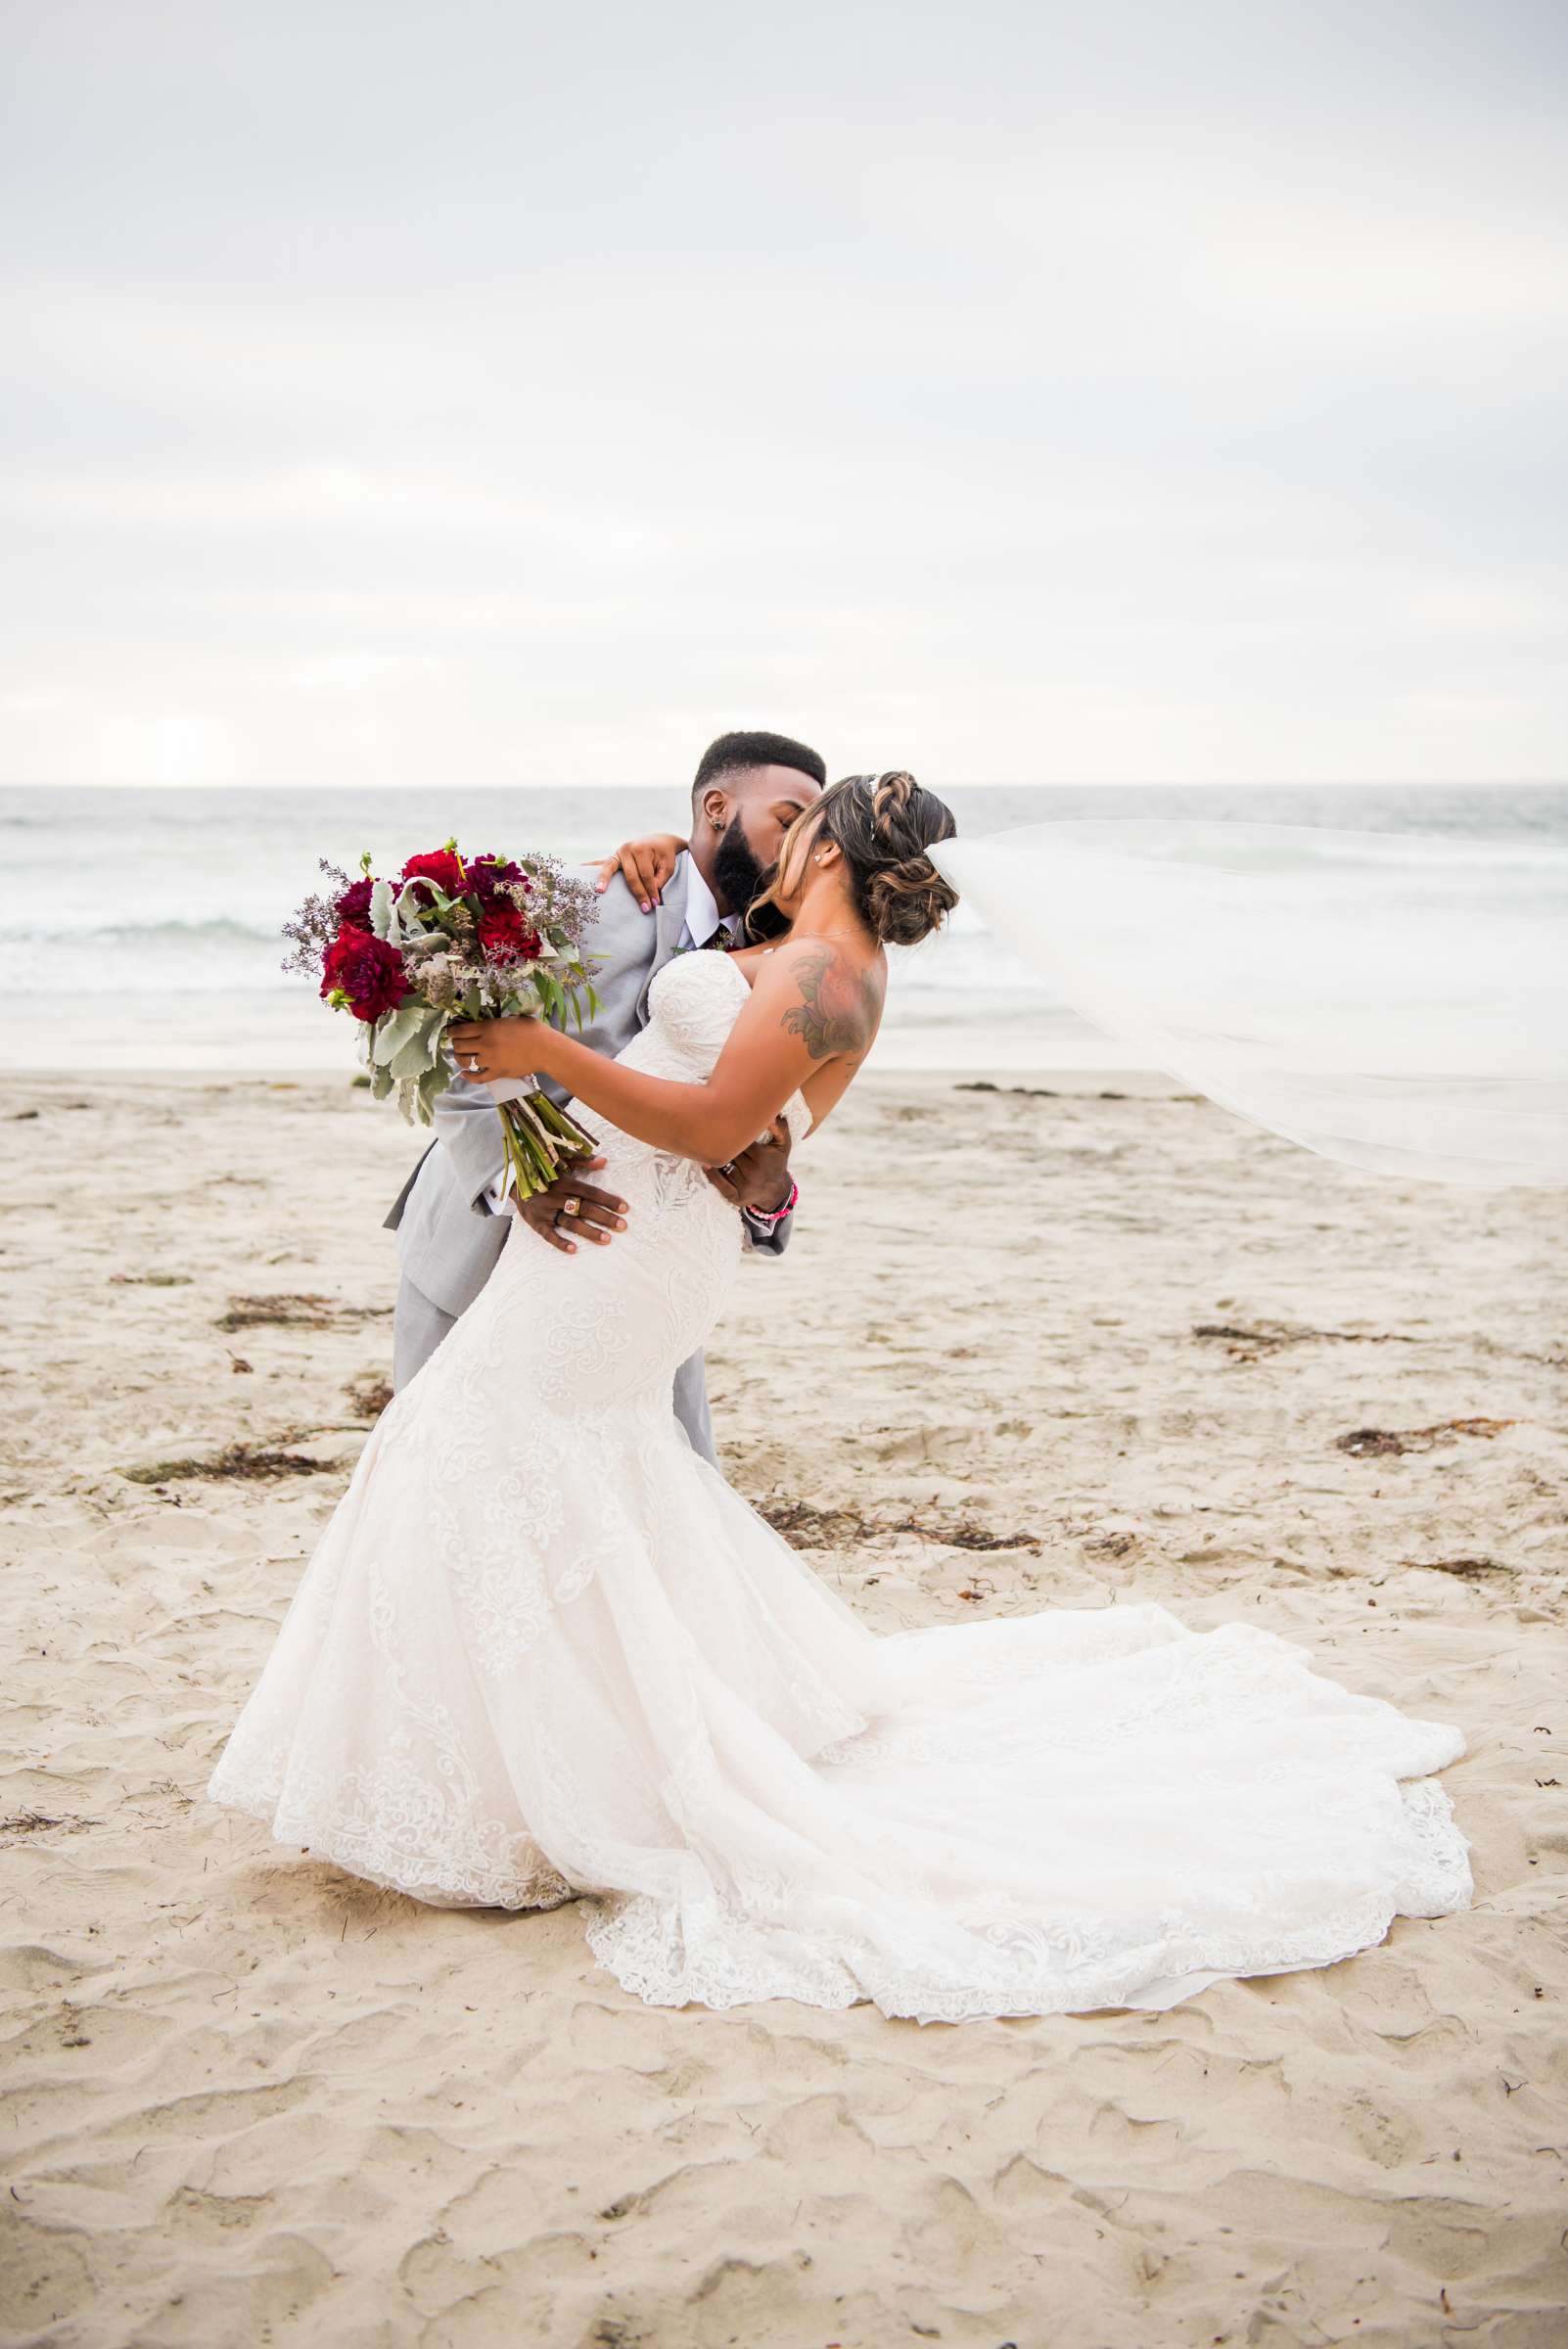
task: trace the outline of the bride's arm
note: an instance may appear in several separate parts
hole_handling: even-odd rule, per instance
[[[662,900],[662,891],[673,874],[679,855],[688,848],[688,840],[674,834],[658,834],[623,843],[612,853],[598,862],[598,876],[593,887],[602,895],[619,870],[645,914]]]
[[[821,942],[806,940],[781,946],[761,964],[755,986],[706,1084],[671,1082],[627,1067],[534,1020],[497,1020],[453,1027],[450,1039],[466,1076],[470,1058],[479,1058],[478,1082],[537,1071],[556,1080],[576,1097],[634,1137],[706,1166],[722,1165],[761,1134],[801,1084],[832,1060],[863,1058],[876,1032],[880,992],[872,976]]]

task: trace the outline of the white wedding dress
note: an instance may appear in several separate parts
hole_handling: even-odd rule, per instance
[[[1248,1624],[1195,1635],[1159,1605],[1110,1605],[875,1636],[691,1449],[670,1408],[672,1371],[712,1331],[741,1258],[741,1223],[697,1170],[588,1117],[630,1212],[624,1236],[568,1259],[515,1230],[484,1294],[376,1427],[213,1774],[209,1794],[268,1821],[278,1839],[428,1903],[527,1908],[584,1894],[591,1947],[624,1986],[652,2003],[722,2005],[777,1997],[929,2020],[1168,2004],[1215,1978],[1328,1964],[1380,1940],[1397,1914],[1439,1916],[1469,1900],[1466,1848],[1430,1774],[1463,1750],[1459,1733],[1316,1678],[1302,1651]],[[627,1063],[687,1082],[710,1072],[745,998],[745,975],[721,954],[687,954],[664,968]]]

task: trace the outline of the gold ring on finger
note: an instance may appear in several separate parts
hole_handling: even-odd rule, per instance
[[[560,1214],[569,1219],[575,1219],[580,1215],[581,1203],[579,1198],[575,1194],[569,1196],[562,1204]]]

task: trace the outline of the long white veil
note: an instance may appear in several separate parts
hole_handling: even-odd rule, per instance
[[[1054,981],[1071,1007],[1227,1108],[1325,1156],[1368,1171],[1477,1185],[1568,1184],[1568,845],[1239,823],[1126,820],[1048,823],[942,844],[932,858],[992,929]]]

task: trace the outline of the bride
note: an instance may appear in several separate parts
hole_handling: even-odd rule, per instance
[[[482,1296],[379,1422],[212,1776],[209,1792],[350,1872],[432,1904],[530,1908],[582,1895],[591,1948],[625,1987],[652,2003],[720,2005],[776,1997],[928,2020],[1170,2004],[1217,1978],[1329,1964],[1382,1939],[1395,1915],[1442,1915],[1469,1899],[1466,1849],[1431,1774],[1463,1750],[1459,1733],[1316,1677],[1302,1651],[1251,1625],[1195,1635],[1157,1604],[1068,1610],[876,1637],[690,1448],[669,1407],[672,1370],[709,1337],[742,1254],[738,1221],[702,1174],[785,1114],[797,1142],[831,1114],[872,1046],[883,1008],[886,942],[918,943],[956,901],[927,852],[954,831],[949,810],[903,773],[841,781],[787,835],[770,897],[791,926],[776,946],[678,956],[654,981],[649,1025],[614,1062],[532,1021],[494,1021],[452,1032],[467,1072],[482,1082],[537,1071],[564,1082],[633,1212],[617,1247],[571,1258],[511,1240]]]

